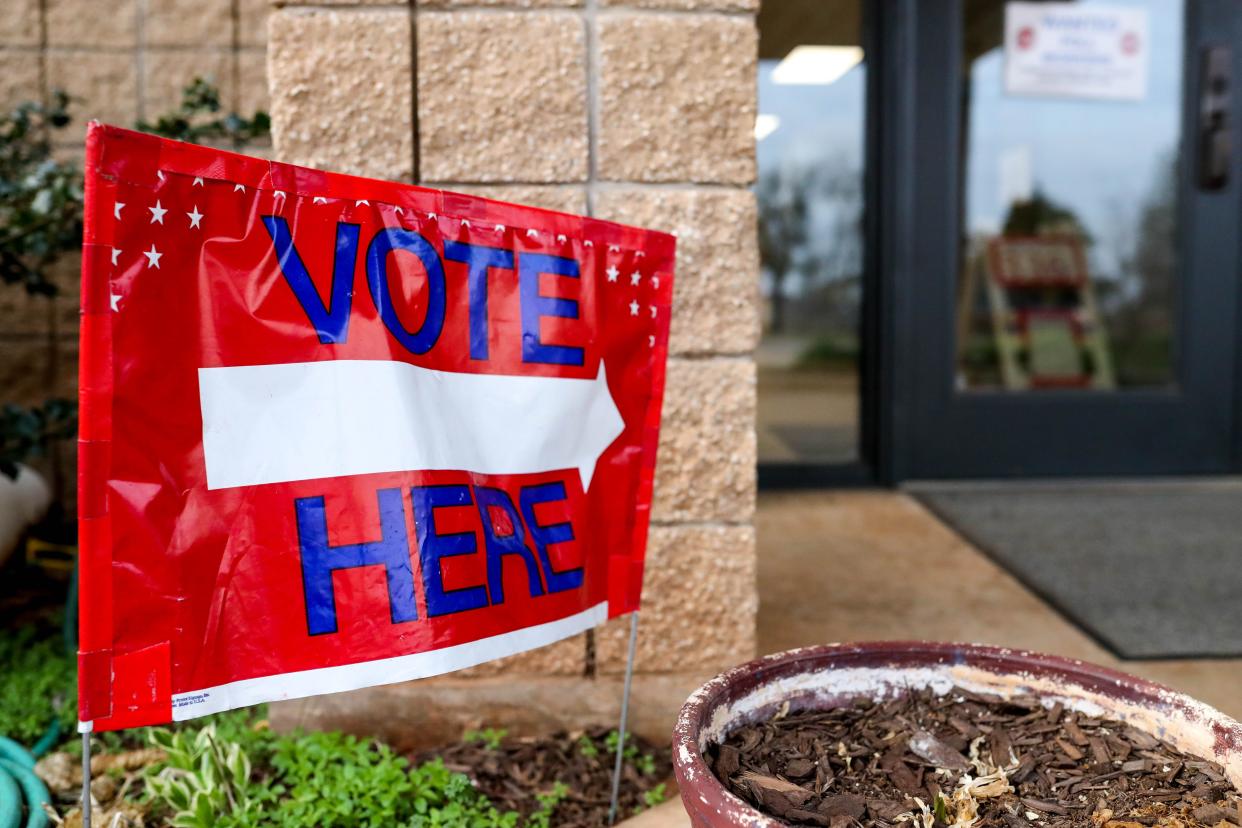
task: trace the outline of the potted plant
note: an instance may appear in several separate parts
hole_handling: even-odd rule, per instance
[[[1242,725],[1210,707],[1177,692],[1134,677],[1078,661],[1034,653],[976,645],[915,642],[823,645],[772,655],[729,670],[705,684],[683,706],[673,736],[673,764],[684,804],[695,826],[822,824],[835,828],[869,822],[927,828],[974,825],[982,798],[1004,792],[1018,808],[1005,818],[1009,825],[1058,825],[1073,820],[1100,828],[1135,828],[1164,822],[1146,819],[1135,822],[1104,807],[1103,789],[1126,777],[1118,787],[1151,792],[1152,785],[1127,779],[1129,772],[1185,781],[1186,795],[1203,794],[1201,809],[1183,813],[1182,825],[1232,823],[1242,820],[1234,787],[1242,783]],[[830,719],[838,729],[866,717],[888,716],[859,751],[796,726],[808,756],[793,767],[795,748],[773,750],[772,742],[782,722]],[[909,787],[903,806],[854,794],[826,795],[840,784],[843,768],[863,769],[884,777],[918,770],[918,788]],[[997,749],[998,714],[954,716],[957,701],[974,711],[1011,706],[1027,737]],[[914,702],[933,708],[963,734],[956,750],[918,727]],[[1074,791],[1073,809],[1022,795],[1021,774],[1045,774],[1052,789]],[[762,761],[738,763],[738,733],[747,735],[739,749],[762,752]],[[1028,758],[1044,751],[1056,757],[1056,771],[1046,771]],[[898,761],[886,765],[886,744],[899,751]],[[1171,801],[1173,787],[1154,789]],[[772,802],[787,818],[776,817]],[[832,715],[806,712],[838,710]]]

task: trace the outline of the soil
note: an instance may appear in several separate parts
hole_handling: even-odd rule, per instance
[[[555,733],[548,736],[502,739],[498,743],[481,740],[467,740],[436,750],[413,755],[412,762],[421,763],[439,756],[450,769],[467,775],[500,811],[513,810],[527,816],[541,807],[537,795],[551,793],[560,781],[567,789],[553,811],[549,826],[565,828],[598,828],[607,824],[616,748],[608,745],[609,728],[603,727],[584,731]],[[619,797],[618,822],[676,793],[671,782],[671,758],[668,746],[657,746],[631,734],[626,741]]]
[[[738,729],[709,750],[708,762],[728,789],[764,812],[790,824],[853,828],[1027,828],[1236,828],[1242,824],[1242,796],[1226,779],[1219,764],[1182,753],[1162,740],[1120,722],[1090,717],[1058,706],[1046,710],[1035,698],[998,699],[955,689],[943,697],[925,690],[879,704],[862,698],[845,707],[791,713]]]

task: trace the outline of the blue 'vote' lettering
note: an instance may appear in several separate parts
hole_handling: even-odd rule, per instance
[[[581,366],[585,360],[582,347],[544,343],[541,332],[542,318],[579,319],[580,311],[578,300],[541,295],[539,285],[543,274],[575,279],[581,278],[578,260],[545,254],[527,253],[517,256],[510,250],[447,240],[444,244],[444,260],[467,264],[467,291],[471,360],[489,359],[488,316],[489,276],[496,271],[517,272],[522,337],[521,350],[523,363]],[[431,350],[440,338],[445,323],[447,298],[444,264],[439,252],[424,236],[409,228],[379,228],[368,244],[365,256],[368,292],[381,319],[393,338],[412,354],[421,355]],[[360,230],[360,225],[337,223],[332,279],[326,303],[320,294],[293,240],[285,218],[265,215],[261,220],[270,237],[282,275],[306,315],[321,344],[342,345],[348,340]],[[422,323],[411,331],[397,315],[393,302],[390,260],[394,252],[407,252],[419,258],[428,284],[428,300]]]

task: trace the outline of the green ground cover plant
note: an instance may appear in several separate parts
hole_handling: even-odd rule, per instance
[[[71,734],[76,724],[76,662],[66,653],[64,643],[56,636],[41,636],[34,627],[29,626],[0,634],[0,708],[0,734],[30,746],[43,735],[52,721],[59,719],[64,734]]]
[[[224,729],[233,737],[227,740],[214,723],[199,728],[153,729],[149,735],[151,745],[166,752],[167,760],[149,771],[147,785],[152,804],[177,828],[290,828],[312,825],[324,828],[519,828],[519,814],[499,811],[476,790],[466,776],[451,771],[438,759],[411,769],[407,761],[383,744],[335,732],[276,735],[267,730],[244,726],[242,717],[233,716]],[[543,810],[524,823],[533,828],[547,828],[547,816],[567,791],[555,790]]]

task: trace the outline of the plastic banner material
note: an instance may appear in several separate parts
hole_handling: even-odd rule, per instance
[[[638,608],[666,365],[675,242],[668,234],[464,195],[301,168],[95,124],[88,133],[81,331],[79,498],[81,573],[80,720],[97,731],[168,722],[248,705],[431,676],[545,645]]]

